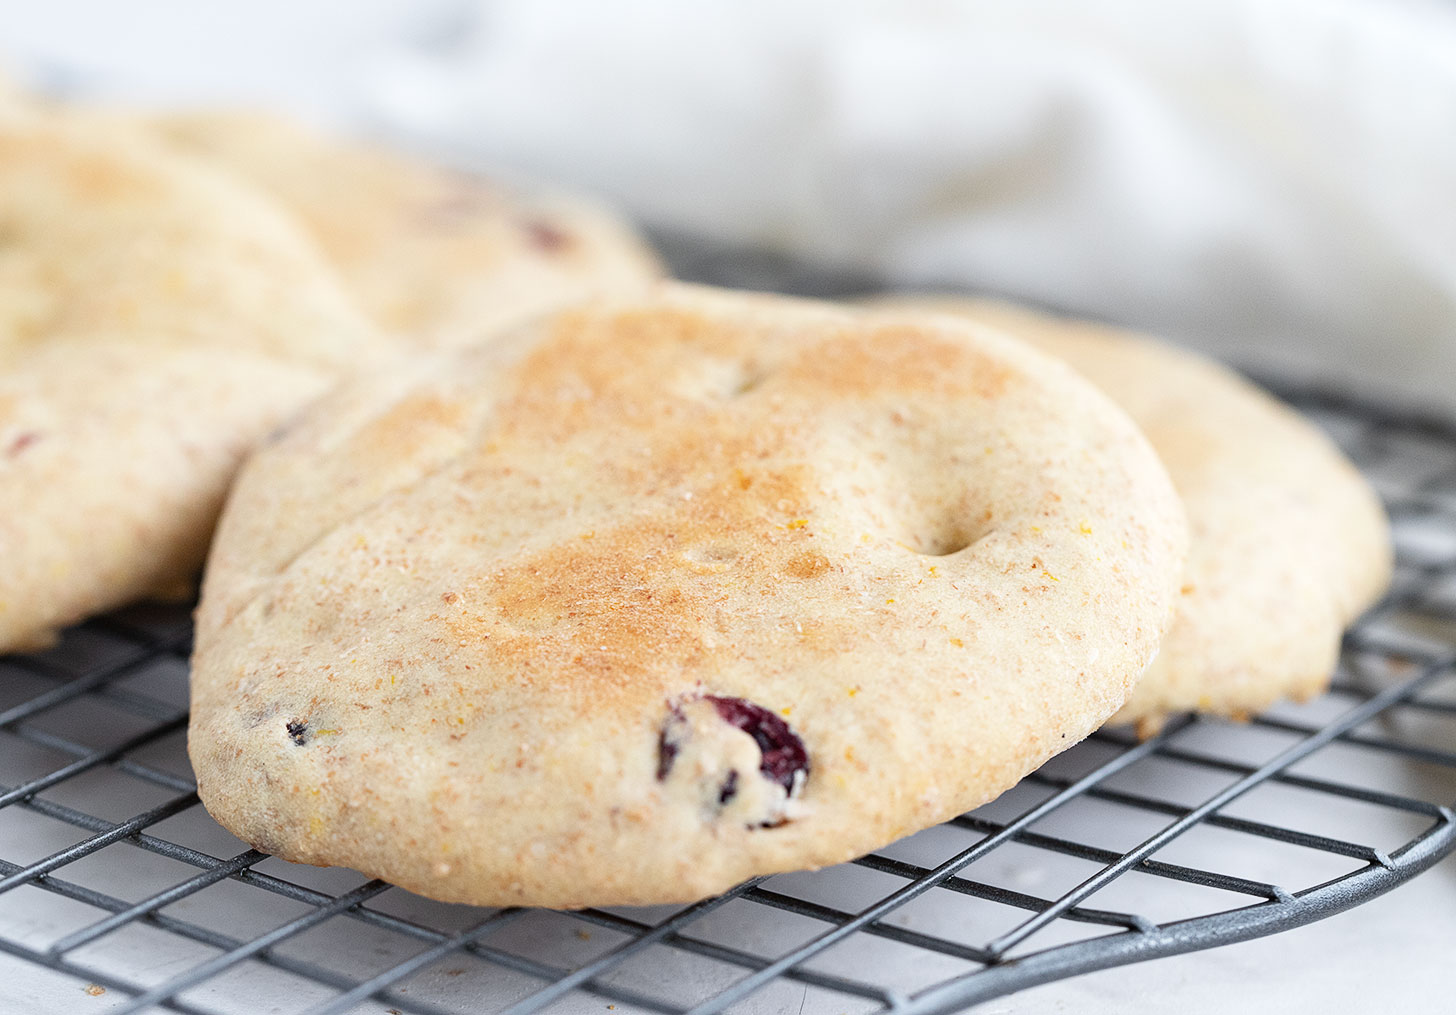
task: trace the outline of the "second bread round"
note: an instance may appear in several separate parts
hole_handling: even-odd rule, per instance
[[[1157,730],[1170,714],[1195,711],[1238,717],[1248,716],[1283,698],[1305,699],[1324,690],[1335,667],[1343,628],[1378,597],[1389,582],[1392,567],[1388,524],[1375,493],[1335,446],[1309,422],[1224,367],[1197,354],[1118,329],[1046,315],[1005,303],[951,298],[892,299],[884,305],[949,313],[993,326],[1063,360],[1098,386],[1134,418],[1160,455],[1187,507],[1191,533],[1188,569],[1179,600],[1179,616],[1155,662],[1115,721],[1137,723],[1144,734]]]

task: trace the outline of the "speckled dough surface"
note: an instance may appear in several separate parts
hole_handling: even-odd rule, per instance
[[[1392,574],[1389,526],[1376,496],[1356,470],[1316,428],[1227,369],[1196,354],[1116,329],[1048,316],[1006,304],[948,299],[893,303],[956,313],[997,327],[1063,359],[1108,394],[1136,420],[1162,458],[1187,508],[1191,534],[1189,561],[1176,622],[1152,667],[1116,720],[1138,722],[1145,733],[1157,729],[1169,714],[1193,710],[1245,717],[1285,697],[1303,699],[1323,691],[1335,666],[1343,628],[1384,591]]]
[[[19,105],[0,114],[0,563],[0,651],[42,645],[62,626],[145,595],[183,594],[199,567],[229,479],[245,450],[328,384],[344,365],[366,357],[376,338],[373,328],[350,304],[316,250],[287,218],[254,193],[159,150],[113,138],[100,144],[86,131]]]
[[[171,143],[237,172],[271,193],[303,222],[338,267],[357,301],[386,329],[417,347],[463,345],[539,314],[591,297],[642,289],[663,274],[656,257],[626,223],[593,201],[557,193],[519,191],[478,176],[444,170],[400,155],[317,133],[284,119],[261,114],[216,112],[163,116],[144,122]]]
[[[1068,369],[1013,341],[959,322],[910,323],[782,299],[668,285],[650,299],[569,311],[495,344],[336,392],[245,467],[224,514],[199,613],[189,748],[206,808],[242,839],[293,860],[352,866],[438,899],[567,907],[693,900],[755,875],[840,862],[984,802],[1097,727],[1121,705],[1170,619],[1187,537],[1181,507],[1154,453],[1127,417]]]

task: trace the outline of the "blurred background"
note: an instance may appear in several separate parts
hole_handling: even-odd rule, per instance
[[[260,104],[409,144],[462,163],[574,185],[612,198],[659,234],[776,251],[898,285],[986,290],[1154,331],[1262,371],[1348,386],[1375,396],[1456,412],[1456,4],[1446,0],[1069,0],[795,0],[683,3],[672,0],[257,0],[225,2],[57,0],[0,6],[0,65],[42,89],[163,105]]]

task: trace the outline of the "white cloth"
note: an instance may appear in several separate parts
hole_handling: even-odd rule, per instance
[[[472,29],[449,46],[392,60],[377,79],[380,106],[393,125],[484,159],[604,191],[650,222],[872,270],[909,285],[950,284],[992,290],[1158,331],[1250,363],[1359,382],[1366,388],[1456,408],[1456,5],[1370,0],[722,0],[480,0]]]
[[[905,284],[977,287],[1153,330],[1247,363],[1358,383],[1360,389],[1456,409],[1456,4],[1446,0],[575,0],[258,0],[197,4],[187,0],[56,0],[0,7],[0,57],[64,86],[149,102],[264,102],[353,126],[389,128],[467,157],[603,191],[649,222],[878,272]]]

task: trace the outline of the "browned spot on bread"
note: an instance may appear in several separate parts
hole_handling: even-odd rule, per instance
[[[797,578],[808,579],[816,577],[824,573],[830,569],[830,564],[827,558],[821,553],[810,551],[806,551],[795,555],[789,559],[784,568],[784,573]]]
[[[738,347],[730,330],[693,312],[655,313],[633,308],[609,315],[580,311],[562,313],[555,318],[549,338],[518,369],[517,404],[533,407],[542,400],[559,400],[568,393],[594,398],[661,392],[655,375],[646,383],[647,374],[623,371],[622,343],[632,350],[633,365],[662,367],[693,354],[733,354]]]
[[[355,446],[372,457],[377,456],[382,460],[410,459],[416,450],[433,438],[462,430],[468,417],[468,411],[460,402],[431,393],[416,393],[399,401],[386,412],[372,420],[362,432]]]
[[[497,615],[514,629],[515,637],[493,641],[488,650],[491,655],[511,657],[509,662],[529,672],[559,672],[564,668],[590,671],[595,681],[622,682],[654,669],[682,667],[701,654],[717,594],[715,586],[676,566],[667,524],[653,521],[600,533],[592,540],[559,544],[491,577],[489,585]],[[471,635],[464,622],[449,621],[452,632],[467,640]]]
[[[683,414],[721,411],[722,405],[701,405],[675,392],[661,381],[705,360],[753,361],[754,386],[772,386],[799,399],[832,403],[858,400],[873,395],[910,395],[918,401],[1000,397],[1019,374],[1001,358],[970,344],[923,327],[888,325],[870,329],[820,324],[815,331],[823,338],[809,345],[785,343],[795,350],[776,363],[764,355],[764,335],[686,308],[648,310],[633,308],[610,314],[585,310],[557,315],[549,338],[516,369],[515,399],[502,412],[503,419],[555,419],[563,436],[598,418],[654,431],[663,427],[663,406]],[[624,370],[623,349],[630,350],[631,370]]]
[[[475,642],[474,649],[527,684],[568,672],[577,673],[593,687],[612,686],[623,688],[645,683],[639,678],[655,669],[681,667],[702,652],[705,614],[712,600],[709,591],[664,574],[662,552],[634,553],[627,547],[642,540],[642,534],[622,532],[612,539],[599,537],[588,546],[556,546],[492,577],[490,584],[495,612],[511,629],[508,636]],[[488,627],[489,615],[446,620],[453,635],[467,641]]]
[[[726,588],[738,597],[756,590],[770,602],[784,579],[813,580],[833,570],[826,549],[803,546],[827,478],[819,475],[811,444],[820,428],[801,412],[739,408],[737,403],[702,399],[659,381],[708,358],[743,361],[764,339],[730,322],[688,309],[661,308],[560,314],[546,340],[514,368],[509,397],[492,416],[501,441],[480,447],[471,469],[489,472],[498,446],[547,447],[588,437],[606,427],[632,451],[593,455],[592,468],[613,470],[614,481],[637,491],[652,511],[610,527],[595,526],[591,539],[561,538],[487,578],[484,611],[443,619],[455,640],[486,657],[483,668],[529,681],[565,671],[588,673],[591,684],[625,686],[655,672],[663,680],[690,671],[719,636],[716,604]],[[963,341],[922,328],[854,329],[833,325],[820,327],[826,338],[778,364],[764,364],[773,384],[800,391],[807,405],[882,392],[952,400],[997,396],[1014,377],[1013,369]],[[853,623],[831,627],[785,614],[783,637],[813,650],[837,651],[854,638]],[[804,460],[783,464],[783,449],[798,449]],[[623,369],[623,350],[633,358],[632,370]]]
[[[767,470],[745,491],[729,468],[717,467],[718,484],[695,489],[692,499],[677,498],[661,514],[608,529],[597,527],[591,539],[566,539],[520,560],[484,581],[491,607],[485,612],[443,619],[452,638],[489,657],[488,670],[516,673],[524,679],[569,671],[588,671],[593,683],[628,684],[651,672],[666,677],[688,671],[711,650],[705,647],[733,633],[720,627],[718,604],[730,586],[737,596],[754,589],[772,598],[782,575],[812,579],[831,569],[825,554],[799,549],[803,536],[785,524],[807,499],[808,473],[801,469]],[[841,647],[852,634],[837,628],[832,632],[813,631],[815,642]],[[729,462],[754,446],[752,438],[724,443]],[[802,627],[784,634],[797,642],[806,635]],[[505,625],[504,633],[487,638],[497,620]],[[661,458],[670,463],[676,451]]]
[[[889,325],[840,337],[798,357],[788,368],[795,383],[819,396],[834,400],[857,399],[875,395],[913,394],[920,398],[947,399],[970,396],[986,399],[998,398],[1018,376],[1007,363],[983,350],[938,334],[924,327]]]

